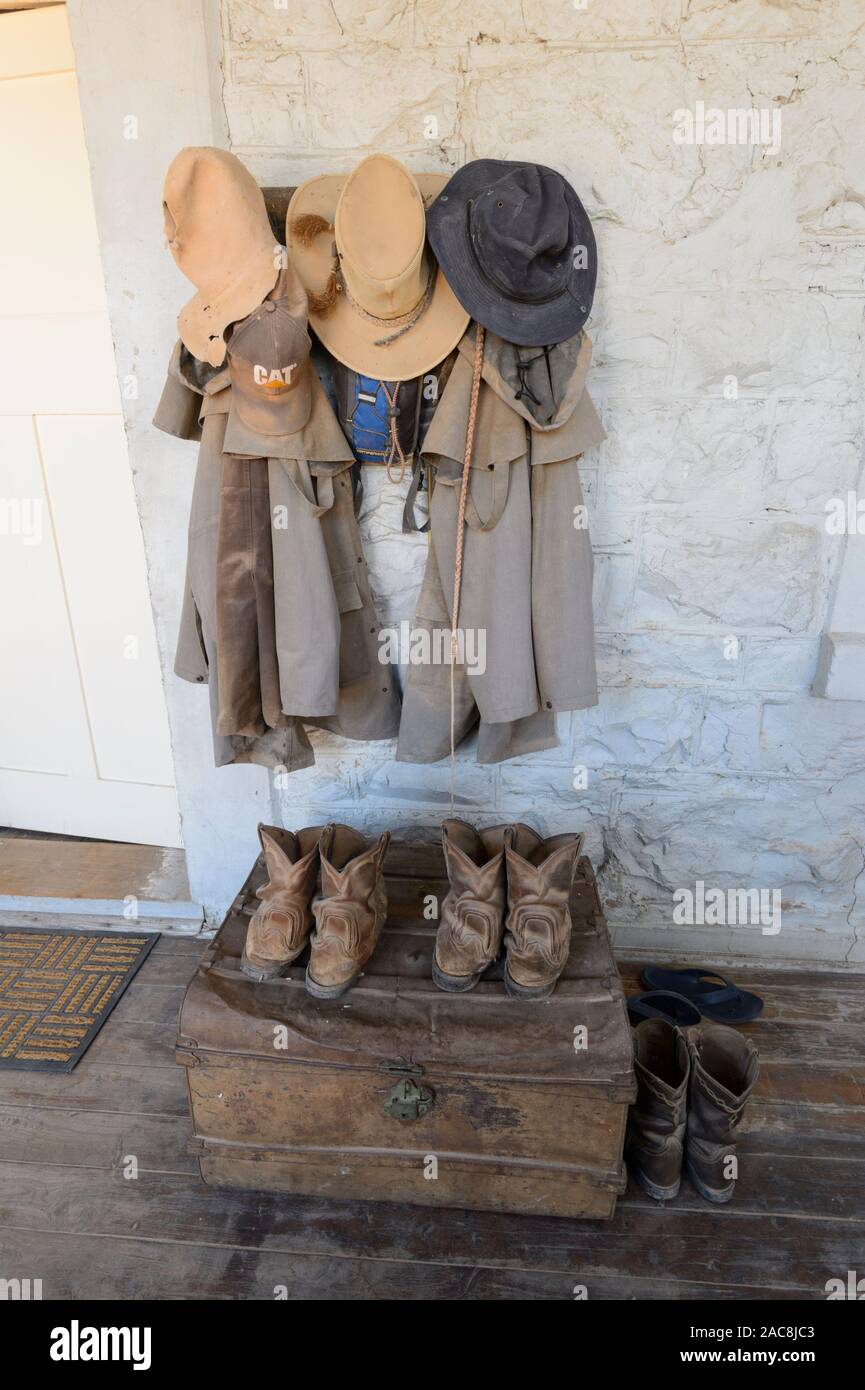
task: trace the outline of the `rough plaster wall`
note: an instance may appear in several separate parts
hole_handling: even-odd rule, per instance
[[[302,824],[329,816],[432,833],[448,801],[448,769],[393,764],[387,748],[320,741],[318,769],[277,787],[261,768],[213,769],[205,695],[171,675],[195,449],[151,429],[177,309],[190,292],[163,247],[159,194],[167,162],[182,144],[231,142],[264,183],[291,183],[323,169],[345,169],[369,149],[390,149],[414,168],[450,168],[478,154],[546,160],[572,178],[592,214],[601,250],[601,274],[591,328],[597,353],[590,381],[611,437],[582,468],[592,503],[603,705],[562,723],[562,750],[488,771],[461,757],[458,782],[461,814],[492,819],[531,813],[550,830],[584,824],[621,945],[635,950],[863,964],[862,903],[865,707],[812,699],[808,693],[841,543],[822,527],[824,502],[854,486],[861,459],[861,322],[864,251],[863,49],[858,0],[590,0],[582,12],[570,0],[394,2],[219,0],[69,0],[119,374],[139,377],[140,397],[123,402],[163,663],[192,893],[216,920],[249,866],[258,818]],[[783,932],[671,929],[671,891],[700,879],[721,886],[783,888]],[[422,565],[422,546],[399,535],[400,502],[374,472],[364,519],[370,565],[385,613],[410,612]],[[671,111],[701,98],[712,106],[781,105],[784,133],[778,156],[741,146],[681,147],[671,141]],[[589,767],[587,791],[571,788],[574,765]],[[723,400],[722,380],[738,375],[739,400]],[[124,117],[140,117],[139,139],[123,140]],[[739,659],[726,660],[723,641],[739,638]],[[437,117],[438,141],[424,139],[426,117]]]
[[[590,382],[610,437],[584,464],[595,548],[598,637],[604,690],[598,710],[561,719],[562,749],[490,770],[460,758],[459,812],[499,819],[533,812],[549,831],[586,825],[620,944],[637,950],[865,963],[862,896],[865,832],[865,705],[813,699],[808,693],[840,545],[823,526],[825,501],[856,486],[862,445],[862,330],[865,251],[865,15],[858,0],[588,0],[584,10],[567,0],[417,0],[288,0],[222,0],[223,96],[231,144],[263,183],[288,184],[325,170],[345,170],[369,150],[386,149],[415,169],[449,169],[480,155],[545,161],[573,180],[593,219],[600,249],[600,277],[590,328],[596,350]],[[290,825],[335,815],[372,826],[434,826],[448,802],[448,770],[394,764],[388,748],[320,741],[317,768],[274,790],[274,807]],[[671,892],[698,879],[717,886],[783,889],[782,932],[671,927]],[[423,548],[399,535],[400,506],[378,474],[364,516],[368,556],[384,612],[408,611],[421,575]],[[701,99],[709,106],[781,109],[781,148],[678,145],[672,140],[672,111]],[[571,787],[576,764],[589,768],[586,791]],[[724,378],[738,377],[738,400],[723,398]]]

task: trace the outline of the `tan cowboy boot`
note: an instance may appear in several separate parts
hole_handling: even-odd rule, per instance
[[[544,840],[529,827],[518,823],[512,827],[512,841],[505,848],[508,903],[505,931],[506,961],[504,979],[506,991],[512,997],[525,1000],[545,999],[551,995],[568,958],[572,925],[569,905],[572,882],[584,837],[580,834],[563,834]]]
[[[310,827],[295,833],[281,828],[259,825],[258,831],[268,873],[268,881],[256,891],[262,901],[249,923],[241,964],[242,971],[252,979],[261,981],[282,976],[306,945],[313,925],[311,903],[319,867],[319,843],[322,827]]]
[[[373,843],[348,825],[332,824],[322,834],[320,850],[322,878],[321,890],[311,906],[316,925],[311,941],[311,952],[306,974],[306,990],[315,997],[322,999],[338,998],[354,984],[373,952],[386,917],[387,901],[383,862],[390,838],[388,831]]]
[[[511,828],[502,824],[480,832],[460,819],[449,819],[442,823],[442,842],[450,887],[441,907],[441,919],[437,934],[432,971],[433,983],[446,992],[463,992],[473,989],[483,973],[498,957],[501,945],[506,893],[504,866],[504,845]]]
[[[717,1204],[729,1203],[734,1194],[737,1170],[734,1135],[757,1078],[759,1067],[757,1050],[751,1039],[721,1024],[705,1022],[687,1033],[691,1067],[685,1157],[686,1172],[697,1191],[706,1199]]]
[[[690,1064],[686,1033],[662,1018],[649,1018],[640,1022],[633,1032],[637,1098],[629,1110],[626,1149],[628,1169],[640,1185],[652,1198],[662,1201],[674,1199],[680,1189]]]

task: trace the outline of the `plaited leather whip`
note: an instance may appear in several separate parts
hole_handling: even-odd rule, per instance
[[[458,508],[450,655],[450,798],[452,814],[455,801],[455,667],[458,643],[458,625],[462,578],[466,507],[483,363],[485,330],[480,324],[476,324],[475,349],[469,412]]]

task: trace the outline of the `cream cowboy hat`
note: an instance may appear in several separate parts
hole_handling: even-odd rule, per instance
[[[413,175],[391,156],[374,154],[363,160],[350,175],[324,175],[309,180],[297,188],[288,207],[286,233],[288,253],[309,296],[309,322],[325,348],[341,363],[362,375],[389,381],[411,380],[438,365],[456,345],[467,327],[469,315],[458,303],[426,243],[425,209],[447,183],[447,175]]]

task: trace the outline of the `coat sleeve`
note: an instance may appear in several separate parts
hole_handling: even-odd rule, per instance
[[[185,440],[201,440],[199,417],[202,405],[202,392],[191,387],[180,371],[181,345],[178,341],[172,352],[165,383],[153,420],[154,426],[164,432]]]
[[[187,573],[174,666],[175,674],[187,681],[198,683],[206,683],[209,678],[208,659],[203,637],[201,620]]]

